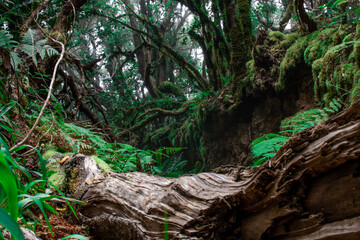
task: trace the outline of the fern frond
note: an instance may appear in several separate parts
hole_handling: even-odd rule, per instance
[[[252,142],[250,146],[252,155],[257,158],[262,157],[267,157],[271,156],[269,154],[276,153],[281,146],[289,139],[289,137],[271,133],[270,134],[266,134],[258,138]]]
[[[11,51],[10,54],[11,65],[15,70],[19,68],[17,67],[22,64],[22,61],[19,56],[16,52]]]
[[[13,39],[13,35],[11,34],[6,30],[0,30],[0,48],[3,48],[9,50],[14,47],[18,44],[16,41],[12,40]]]
[[[32,29],[29,29],[24,35],[22,39],[20,47],[21,51],[22,51],[32,58],[36,66],[38,64],[37,59],[38,54],[42,60],[45,58],[46,54],[50,57],[54,56],[56,54],[59,52],[47,44],[46,46],[47,40],[45,39],[40,40],[36,42],[35,43],[34,32]]]

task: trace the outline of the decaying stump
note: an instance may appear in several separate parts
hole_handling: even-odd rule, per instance
[[[349,109],[325,123],[306,130],[294,136],[281,148],[276,156],[266,164],[256,168],[238,168],[218,169],[218,173],[205,173],[183,176],[177,179],[172,179],[149,175],[144,173],[102,173],[92,158],[81,155],[75,155],[66,164],[67,175],[70,182],[68,191],[76,198],[88,203],[80,209],[80,219],[91,226],[94,236],[98,239],[163,239],[166,233],[170,239],[350,239],[360,239],[360,103],[356,103]]]

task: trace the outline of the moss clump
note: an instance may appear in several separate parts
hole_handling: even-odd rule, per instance
[[[51,158],[57,153],[59,153],[56,149],[55,147],[49,147],[42,156],[45,161],[50,159]]]
[[[50,181],[51,183],[62,191],[64,189],[65,185],[66,175],[64,170],[61,166],[60,161],[62,159],[52,159],[46,166],[48,171],[50,171],[54,172],[48,179],[49,183]]]
[[[341,26],[341,28],[337,30],[333,36],[332,37],[333,44],[334,46],[342,43],[343,39],[348,35],[347,26],[345,25],[343,26]]]
[[[280,65],[280,71],[278,83],[278,87],[283,88],[285,85],[285,80],[287,72],[294,68],[303,61],[304,61],[304,56],[303,54],[306,48],[309,44],[308,37],[303,37],[297,41],[289,48],[285,56],[281,62]]]
[[[97,156],[95,155],[90,156],[92,157],[100,168],[103,173],[111,172],[112,170],[110,166],[103,160]]]
[[[360,72],[357,56],[359,49],[355,44],[354,46],[348,45],[338,45],[333,47],[327,51],[323,58],[318,59],[312,66],[313,68],[313,76],[315,83],[315,93],[318,100],[323,100],[326,106],[334,97],[342,98],[342,101],[352,103],[359,99],[357,92],[358,92],[358,87]],[[320,61],[323,67],[318,67]]]
[[[254,87],[253,81],[256,71],[257,67],[256,69],[255,61],[253,60],[249,60],[251,61],[248,61],[246,65],[250,82],[252,83],[252,87]]]
[[[65,156],[70,154],[64,154],[57,151],[55,147],[51,146],[49,147],[48,147],[44,154],[42,156],[45,161],[47,161],[46,167],[48,171],[48,172],[52,172],[52,173],[48,179],[52,184],[61,190],[63,190],[65,186],[66,176],[64,169],[61,166],[60,162]]]
[[[316,60],[324,56],[324,55],[333,45],[333,37],[330,37],[336,34],[337,30],[335,29],[324,29],[324,30],[316,32],[310,35],[309,38],[310,43],[304,52],[304,59],[306,63],[310,65]]]
[[[360,44],[353,44],[357,39],[351,27],[345,25],[339,28],[329,28],[317,31],[311,34],[305,36],[297,40],[288,50],[280,65],[280,71],[278,83],[280,89],[284,87],[287,74],[297,66],[302,63],[312,66],[312,72],[314,81],[315,95],[319,101],[323,101],[326,105],[334,98],[341,98],[342,102],[353,102],[357,99],[359,70],[360,64]],[[287,39],[280,43],[280,46],[285,46]]]
[[[168,93],[172,94],[176,97],[180,97],[185,98],[184,94],[181,88],[173,83],[168,81],[164,81],[159,88],[160,91],[164,93]]]
[[[280,42],[285,38],[285,34],[281,33],[283,32],[275,31],[271,31],[273,32],[269,32],[269,40],[275,42]]]
[[[287,49],[291,47],[294,43],[294,42],[300,38],[300,34],[298,33],[293,33],[286,36],[285,40],[281,41],[280,44],[280,48],[283,49]]]

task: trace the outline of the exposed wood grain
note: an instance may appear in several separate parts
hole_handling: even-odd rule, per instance
[[[292,137],[269,163],[256,168],[236,168],[216,169],[227,174],[211,173],[202,173],[195,175],[188,175],[175,179],[166,178],[136,172],[118,174],[114,173],[102,174],[92,158],[76,155],[66,163],[68,174],[73,179],[70,189],[74,197],[87,202],[86,206],[80,208],[81,220],[91,226],[94,234],[98,239],[164,239],[166,225],[168,229],[169,239],[359,239],[360,231],[359,223],[360,211],[360,166],[359,162],[360,150],[360,103],[356,103],[349,109],[323,124],[308,129]],[[84,182],[89,179],[93,180],[90,185]]]

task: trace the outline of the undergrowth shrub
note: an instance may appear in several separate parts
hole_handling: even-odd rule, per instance
[[[33,212],[35,206],[39,209],[46,222],[52,236],[54,237],[52,227],[49,222],[48,213],[58,215],[55,205],[61,207],[65,205],[69,207],[76,217],[76,213],[70,203],[71,202],[81,203],[74,199],[66,198],[64,194],[55,186],[50,183],[47,179],[48,173],[45,166],[45,162],[38,150],[37,150],[41,172],[33,171],[29,171],[19,163],[23,160],[18,157],[14,158],[11,154],[31,146],[21,146],[11,150],[2,137],[0,137],[0,188],[0,225],[4,226],[16,239],[25,239],[18,225],[18,220],[20,220],[24,226],[36,232],[36,225],[38,224],[34,216],[36,216]],[[3,239],[2,235],[0,230],[0,239]]]

